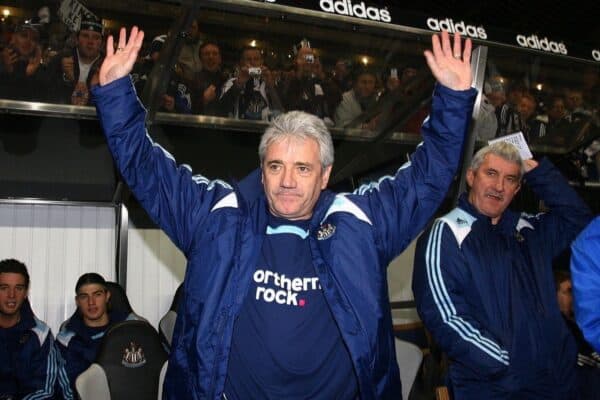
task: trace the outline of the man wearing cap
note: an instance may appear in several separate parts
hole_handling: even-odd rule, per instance
[[[111,295],[107,288],[105,279],[97,273],[85,273],[78,280],[75,288],[76,294],[75,299],[77,308],[73,315],[61,325],[61,329],[57,337],[58,348],[66,364],[66,372],[71,385],[74,389],[76,378],[94,362],[101,340],[108,329],[115,324],[125,320],[140,318],[133,313],[127,314],[122,312],[110,310],[109,302]]]
[[[48,73],[49,100],[63,104],[88,105],[90,98],[89,92],[92,87],[98,84],[98,71],[102,61],[102,55],[101,51],[103,38],[103,27],[100,19],[92,14],[85,14],[82,18],[79,30],[76,37],[76,47],[72,50],[55,57],[49,62]]]
[[[55,398],[55,383],[60,372],[59,359],[52,334],[49,327],[35,316],[28,300],[28,294],[30,279],[26,266],[20,261],[13,259],[0,260],[0,399],[50,399]],[[69,389],[62,393],[64,399],[73,398]]]
[[[39,41],[39,25],[28,23],[18,25],[10,40],[9,44],[0,51],[0,97],[21,100],[39,100],[39,92],[43,81],[40,67],[42,58],[42,50]]]

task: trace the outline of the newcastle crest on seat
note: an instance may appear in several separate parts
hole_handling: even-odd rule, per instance
[[[129,368],[135,368],[143,366],[146,363],[146,359],[142,347],[134,342],[130,342],[129,347],[125,348],[123,352],[122,365]]]

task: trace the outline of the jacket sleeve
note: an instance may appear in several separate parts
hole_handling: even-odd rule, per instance
[[[22,400],[45,399],[53,399],[57,375],[58,363],[56,349],[54,345],[54,340],[49,328],[45,327],[48,331],[43,333],[36,331],[34,337],[30,338],[32,345],[30,349],[30,356],[25,367],[27,371],[27,377],[21,382],[24,387],[22,393],[27,393]]]
[[[537,216],[538,226],[535,230],[542,236],[546,251],[554,257],[558,255],[567,248],[579,233],[591,220],[592,214],[589,208],[567,181],[548,159],[543,158],[539,165],[524,176],[527,184],[551,211]]]
[[[136,94],[132,83],[129,77],[125,77],[104,86],[97,86],[92,91],[99,118],[104,130],[111,153],[118,168],[128,185],[149,215],[167,234],[186,255],[191,248],[194,230],[200,226],[216,202],[232,192],[231,186],[220,180],[210,180],[200,175],[193,175],[190,167],[186,165],[178,166],[173,156],[160,146],[152,141],[146,131],[145,124],[146,113]]]
[[[418,147],[408,162],[399,168],[395,175],[382,177],[377,181],[359,187],[354,193],[368,196],[370,212],[374,219],[373,224],[379,234],[384,250],[384,255],[388,262],[398,255],[424,228],[442,202],[455,175],[461,155],[463,143],[471,118],[476,90],[454,91],[438,84],[434,91],[430,116],[425,119],[421,131],[424,140]]]
[[[596,351],[600,352],[600,217],[596,217],[592,223],[578,236],[572,246],[571,269],[574,294],[575,317],[579,326],[582,330],[587,341],[593,346]]]
[[[70,384],[71,388],[75,388],[75,381],[78,376],[89,367],[89,362],[85,359],[83,355],[76,351],[75,346],[72,342],[65,344],[61,343],[60,333],[56,342],[60,355],[64,371],[61,371],[63,375],[59,377],[63,380],[66,374],[66,378]]]
[[[509,363],[509,355],[500,342],[480,321],[468,300],[470,294],[466,291],[466,284],[470,279],[466,261],[452,232],[442,220],[437,220],[431,229],[418,239],[415,255],[413,278],[413,291],[419,316],[436,341],[452,360],[484,376],[491,376],[507,370]]]

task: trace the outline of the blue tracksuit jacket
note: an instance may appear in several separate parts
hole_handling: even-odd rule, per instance
[[[600,352],[600,217],[596,217],[582,233],[577,238],[572,246],[571,270],[574,295],[575,315],[578,324],[582,330],[586,339],[594,348],[598,352]]]
[[[413,277],[413,289],[420,317],[435,339],[451,360],[449,375],[451,385],[456,399],[575,399],[577,349],[573,338],[567,328],[558,307],[552,272],[552,259],[565,249],[590,219],[590,210],[548,160],[544,159],[537,167],[525,175],[526,182],[551,210],[547,213],[534,216],[506,210],[496,225],[492,225],[489,218],[479,213],[468,201],[466,194],[461,197],[458,207],[434,223],[418,240]]]
[[[76,378],[90,366],[95,361],[100,344],[107,330],[112,326],[127,319],[138,319],[132,314],[128,315],[124,313],[114,311],[109,314],[110,320],[106,328],[92,337],[87,333],[83,319],[79,311],[76,310],[68,320],[64,322],[56,339],[57,346],[65,363],[65,369],[71,386],[74,391]]]
[[[144,124],[145,113],[127,77],[93,90],[95,102],[113,157],[126,181],[148,213],[186,255],[188,262],[184,284],[184,294],[178,314],[164,392],[169,399],[219,399],[223,390],[234,322],[245,297],[256,266],[266,227],[268,209],[260,179],[260,171],[256,171],[237,186],[193,174],[187,165],[178,166],[173,157],[147,136]],[[472,90],[456,92],[438,85],[434,93],[431,116],[423,125],[424,144],[418,147],[410,162],[400,168],[394,176],[387,176],[350,194],[335,194],[329,191],[322,192],[311,219],[309,237],[314,266],[333,316],[350,353],[357,377],[362,399],[400,398],[401,389],[395,355],[385,269],[389,262],[402,251],[421,230],[441,203],[456,171],[476,92]]]
[[[55,399],[55,385],[59,369],[58,355],[50,328],[43,322],[35,317],[32,311],[28,300],[25,300],[20,310],[22,320],[13,327],[4,329],[0,327],[0,398],[5,398],[29,400],[40,399]]]

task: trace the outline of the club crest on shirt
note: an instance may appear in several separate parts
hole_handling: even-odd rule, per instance
[[[317,233],[317,239],[320,240],[325,240],[332,236],[337,228],[335,226],[329,223],[325,223],[319,227],[319,229]]]
[[[146,363],[146,359],[142,347],[134,342],[130,342],[129,347],[125,348],[123,352],[122,365],[129,368],[137,368],[142,366]]]

